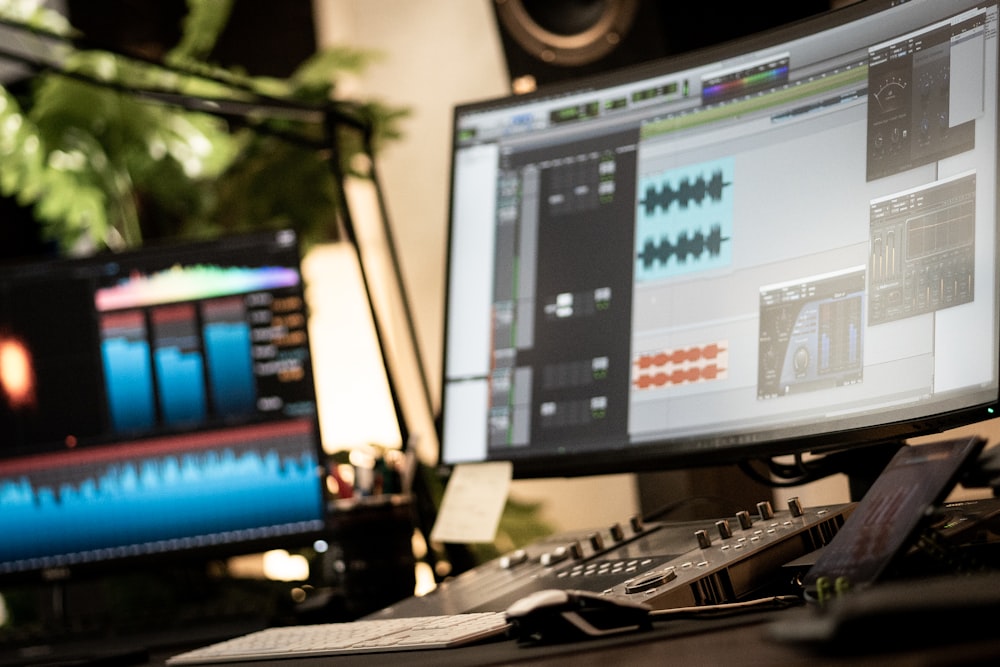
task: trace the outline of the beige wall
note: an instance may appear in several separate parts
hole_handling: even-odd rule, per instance
[[[384,57],[344,92],[357,91],[361,96],[378,98],[392,105],[408,107],[412,114],[404,123],[405,139],[391,146],[381,157],[379,169],[423,356],[434,397],[439,394],[443,324],[443,305],[450,154],[451,115],[454,104],[504,95],[509,91],[505,62],[490,0],[315,0],[320,45],[344,44],[378,51]],[[559,530],[600,527],[626,519],[637,510],[635,483],[630,475],[594,478],[521,481],[514,484],[511,494],[519,499],[543,502],[541,516]]]
[[[408,107],[412,113],[404,123],[405,139],[388,147],[379,164],[395,238],[399,250],[405,283],[413,304],[414,317],[434,396],[438,394],[441,362],[446,220],[447,213],[451,110],[455,103],[506,94],[507,90],[504,60],[489,0],[316,0],[320,44],[349,44],[384,54],[354,85],[363,96],[379,98],[392,105]]]

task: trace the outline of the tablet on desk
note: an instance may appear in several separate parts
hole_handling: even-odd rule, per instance
[[[807,596],[819,598],[845,590],[863,588],[875,582],[910,542],[928,510],[943,501],[954,486],[965,465],[981,451],[985,442],[977,436],[919,445],[902,447],[879,476],[830,544],[823,549],[803,580]]]

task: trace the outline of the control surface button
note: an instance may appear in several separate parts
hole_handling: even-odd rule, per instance
[[[541,555],[540,561],[543,566],[550,566],[566,560],[570,555],[570,550],[563,546],[560,546],[552,551]]]
[[[528,560],[528,553],[523,549],[519,549],[509,554],[502,556],[500,559],[499,564],[502,569],[510,569],[518,565],[522,564]]]

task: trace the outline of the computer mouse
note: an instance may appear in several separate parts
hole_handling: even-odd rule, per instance
[[[506,609],[506,617],[510,625],[509,634],[521,642],[554,642],[580,639],[590,637],[601,637],[651,628],[650,607],[627,599],[580,590],[547,589],[532,593],[516,601]]]

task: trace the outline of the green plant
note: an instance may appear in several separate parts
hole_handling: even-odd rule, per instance
[[[336,82],[342,75],[360,73],[378,54],[347,48],[332,48],[317,53],[287,79],[253,76],[206,61],[230,14],[233,0],[189,0],[181,38],[161,62],[146,61],[107,50],[86,47],[64,17],[44,7],[41,0],[0,0],[0,20],[21,29],[45,49],[46,64],[21,85],[0,86],[0,194],[30,209],[45,238],[55,240],[64,253],[136,246],[151,238],[211,236],[255,228],[296,227],[305,243],[337,239],[339,192],[330,165],[328,126],[314,114],[307,118],[264,112],[269,102],[279,109],[325,109],[336,99]],[[398,123],[408,112],[373,101],[350,102],[350,114],[369,130],[373,149],[400,136]],[[339,168],[350,173],[355,155],[364,149],[364,137],[345,126],[337,130]],[[185,99],[238,103],[248,111],[235,115],[188,109],[172,102]]]

